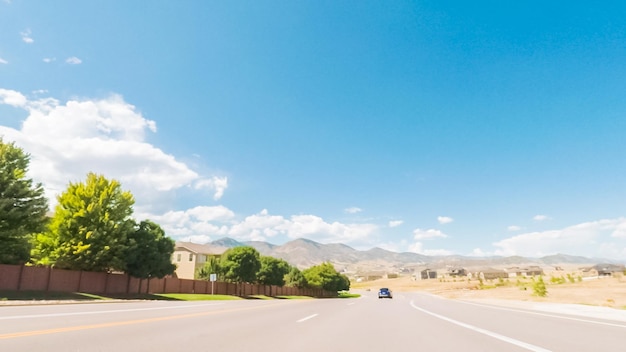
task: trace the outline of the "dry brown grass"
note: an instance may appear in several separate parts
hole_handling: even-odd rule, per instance
[[[543,278],[547,289],[547,297],[539,297],[534,294],[531,279],[506,279],[502,281],[496,280],[490,280],[484,281],[481,287],[479,280],[455,279],[414,280],[410,277],[401,277],[394,279],[383,279],[372,281],[352,284],[353,289],[377,289],[381,287],[388,287],[396,292],[419,291],[424,291],[449,298],[460,299],[498,299],[558,303],[581,304],[626,309],[626,280],[623,276],[602,278],[557,284],[551,282],[551,276],[547,275]]]

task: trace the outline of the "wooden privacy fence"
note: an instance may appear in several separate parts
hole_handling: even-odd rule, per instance
[[[66,292],[78,292],[98,294],[136,294],[159,293],[178,293],[217,294],[243,296],[261,295],[272,296],[291,296],[336,297],[338,293],[319,289],[302,289],[294,287],[275,286],[243,283],[239,284],[173,278],[162,278],[140,279],[124,274],[65,270],[48,267],[0,264],[0,290],[13,291],[43,291]]]

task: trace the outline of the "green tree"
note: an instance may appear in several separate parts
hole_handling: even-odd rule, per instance
[[[303,288],[308,287],[308,283],[306,279],[300,270],[296,267],[291,267],[289,272],[285,276],[285,285],[292,287]]]
[[[109,181],[103,176],[89,173],[85,183],[70,183],[67,190],[58,197],[58,203],[48,231],[37,236],[33,253],[37,263],[48,264],[54,264],[60,268],[90,271],[99,271],[126,270],[126,261],[125,257],[128,252],[128,235],[135,231],[135,224],[131,217],[133,210],[134,199],[130,192],[123,191],[119,182],[114,180]]]
[[[134,277],[141,278],[145,278],[156,277],[160,278],[173,273],[177,267],[170,261],[175,248],[175,242],[167,236],[160,226],[148,220],[144,220],[138,225],[136,230],[128,235],[128,245],[126,249],[126,273]]]
[[[223,275],[223,279],[228,282],[241,283],[245,282],[250,283],[254,283],[256,280],[256,275],[260,268],[261,267],[260,256],[258,251],[252,247],[242,246],[244,247],[237,247],[227,250],[222,256],[220,263]]]
[[[260,260],[261,264],[259,271],[257,273],[257,282],[261,284],[268,285],[285,286],[285,276],[289,273],[290,269],[290,265],[285,261],[281,259],[276,258],[269,256],[261,256]]]
[[[216,274],[219,279],[222,275],[222,270],[220,266],[220,261],[219,257],[215,256],[209,256],[206,261],[204,265],[200,268],[196,274],[196,277],[201,280],[210,280],[210,274]]]
[[[31,157],[13,143],[4,143],[0,137],[0,264],[17,264],[29,261],[31,248],[30,241],[33,234],[43,231],[47,220],[46,215],[48,208],[47,200],[44,196],[43,186],[39,183],[35,184],[26,175]]]
[[[346,276],[337,272],[332,264],[327,262],[307,269],[302,272],[310,287],[319,288],[329,291],[349,290],[350,286],[350,281]]]

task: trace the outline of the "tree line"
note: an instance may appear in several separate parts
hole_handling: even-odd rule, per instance
[[[349,290],[350,284],[348,277],[338,272],[331,263],[326,262],[301,271],[296,267],[291,265],[284,260],[268,256],[263,256],[253,247],[242,246],[229,249],[219,257],[209,257],[204,266],[199,269],[196,275],[199,279],[209,280],[211,274],[217,274],[219,281],[257,283],[265,285],[290,286],[301,288],[319,288],[329,291]]]
[[[130,192],[122,190],[120,182],[90,172],[84,182],[70,182],[66,190],[57,196],[57,203],[52,216],[48,217],[48,202],[41,183],[35,183],[26,176],[31,156],[13,143],[5,143],[0,136],[0,264],[51,265],[63,269],[103,272],[123,272],[138,278],[163,277],[174,273],[176,266],[170,261],[176,244],[159,225],[147,219],[139,222],[133,218],[134,197]],[[258,283],[272,285],[321,288],[329,290],[341,290],[350,288],[348,278],[338,273],[329,262],[301,271],[281,259],[260,255],[253,247],[237,247],[228,250],[219,258],[212,256],[198,273],[198,277],[208,279],[208,275],[216,273],[221,281]]]

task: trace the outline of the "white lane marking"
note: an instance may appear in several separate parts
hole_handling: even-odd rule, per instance
[[[346,304],[349,306],[357,304],[354,302]]]
[[[313,314],[309,316],[308,316],[297,321],[297,323],[300,323],[306,321],[315,317],[319,315],[317,314]]]
[[[464,301],[458,301],[458,302],[470,305],[472,305],[507,311],[510,311],[535,315],[555,318],[575,321],[595,324],[609,326],[613,327],[626,328],[626,325],[604,322],[564,316],[553,314],[543,313],[531,311],[520,309],[509,308],[477,303]],[[568,314],[567,312],[562,314]]]
[[[0,317],[0,320],[29,319],[34,318],[59,317],[68,316],[83,315],[96,314],[119,313],[130,312],[155,310],[172,309],[193,308],[207,306],[212,306],[221,305],[225,303],[212,303],[210,304],[178,306],[157,307],[147,308],[128,309],[120,310],[96,311],[75,312],[67,313],[60,313],[40,314],[32,315],[14,316]]]
[[[410,305],[415,309],[435,317],[471,330],[517,346],[534,352],[552,352],[550,350],[514,339],[503,335],[468,324],[434,313],[419,307],[414,304],[414,301],[411,301]]]

